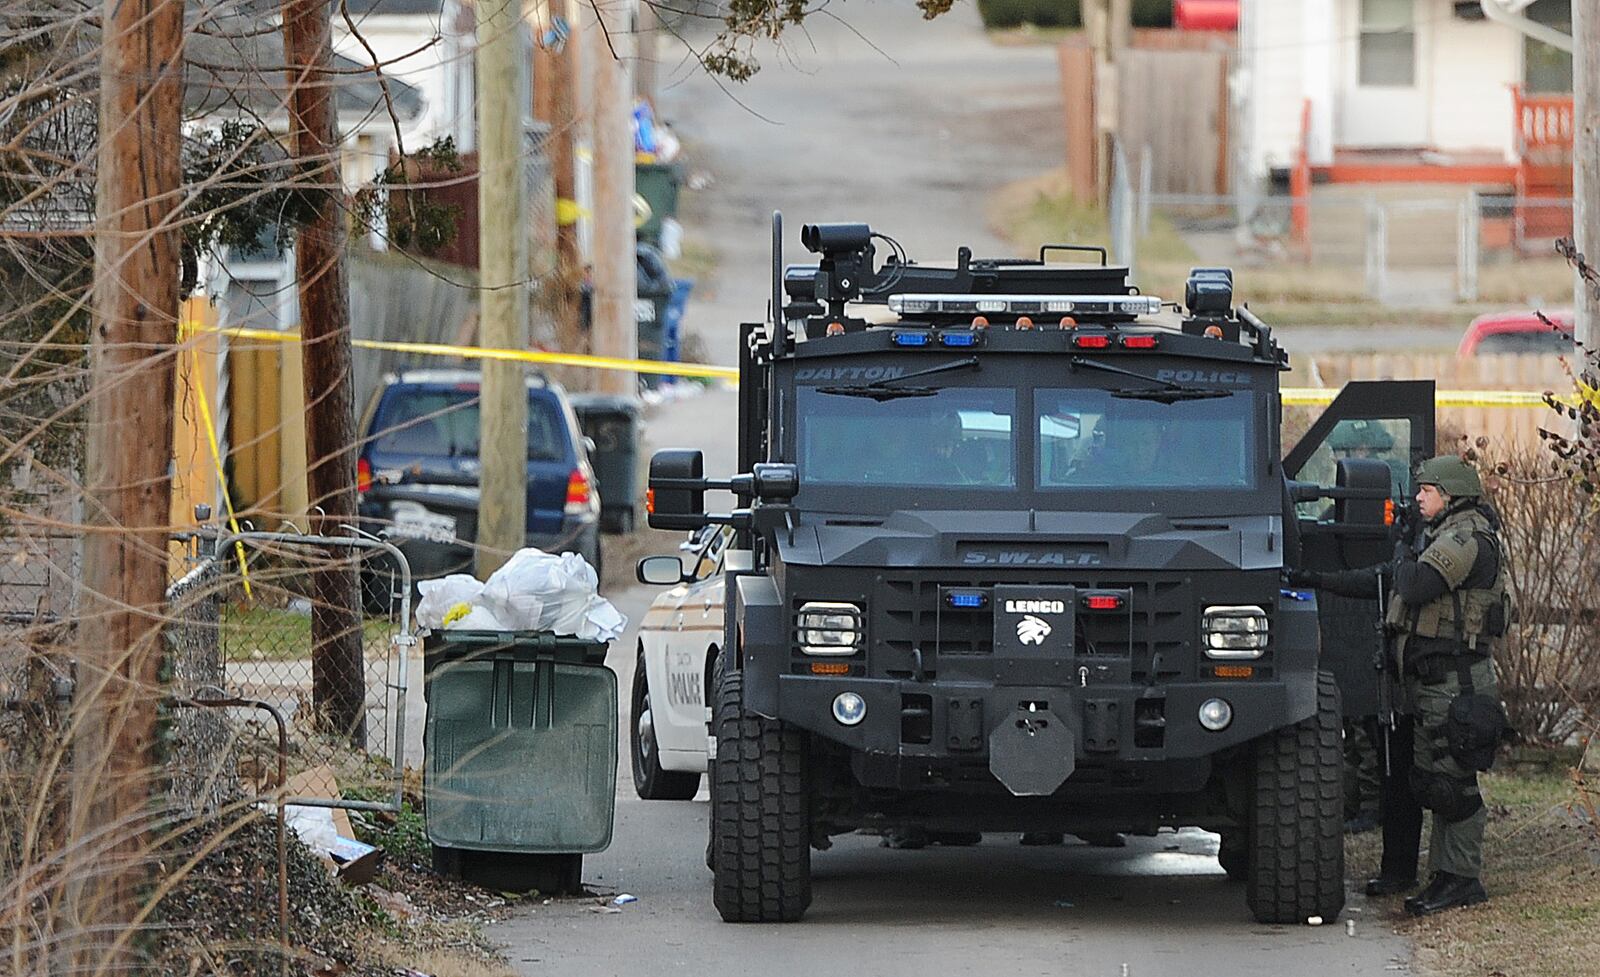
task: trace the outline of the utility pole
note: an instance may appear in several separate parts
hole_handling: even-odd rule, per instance
[[[610,0],[594,7],[597,19],[586,32],[589,42],[588,60],[592,70],[593,218],[593,246],[592,350],[595,355],[633,359],[637,356],[635,231],[633,222],[634,168],[629,71],[629,5],[620,0]],[[601,371],[595,387],[601,392],[626,395],[636,390],[636,376],[624,371]]]
[[[525,350],[528,344],[529,228],[525,168],[525,120],[531,108],[526,75],[530,53],[524,48],[521,0],[486,0],[478,5],[476,66],[479,124],[480,307],[479,336],[484,346]],[[485,579],[526,542],[527,392],[523,365],[512,361],[484,360],[480,392],[479,503],[476,573]]]
[[[1117,64],[1121,52],[1131,45],[1132,20],[1131,0],[1084,0],[1081,11],[1085,31],[1094,50],[1095,72],[1095,105],[1097,137],[1095,151],[1097,189],[1100,205],[1108,205],[1111,177],[1111,164],[1120,115],[1120,90]]]
[[[535,119],[549,126],[547,157],[552,169],[554,194],[558,211],[556,239],[557,297],[554,313],[561,350],[573,352],[588,352],[579,327],[582,260],[577,236],[575,150],[577,135],[577,38],[571,35],[558,47],[537,46],[534,55],[533,108]],[[572,15],[565,0],[544,0],[540,26],[549,31],[558,17],[566,20],[569,31],[573,30]],[[563,223],[560,218],[564,212],[570,219]]]
[[[291,148],[302,193],[311,202],[315,214],[299,229],[295,247],[306,411],[307,480],[313,531],[324,535],[344,535],[357,518],[356,468],[357,436],[355,425],[344,210],[335,99],[342,77],[332,72],[331,7],[327,0],[284,0],[283,28],[288,80]],[[329,549],[312,575],[312,647],[313,705],[319,722],[328,730],[364,746],[365,677],[358,603],[358,570],[353,558]]]
[[[1600,202],[1593,198],[1600,193],[1600,12],[1587,0],[1572,3],[1573,30],[1575,118],[1574,133],[1574,229],[1577,248],[1591,266],[1600,265]],[[1575,337],[1591,353],[1600,348],[1600,298],[1595,287],[1579,279],[1575,298]]]
[[[162,625],[167,577],[176,339],[181,271],[178,230],[173,218],[179,203],[184,0],[105,0],[102,14],[93,308],[90,348],[91,383],[85,444],[86,505],[78,647],[78,678],[71,729],[73,767],[67,844],[84,846],[66,857],[70,970],[118,973],[139,967],[127,932],[153,879],[149,857],[153,789],[160,773],[158,710],[163,691]]]

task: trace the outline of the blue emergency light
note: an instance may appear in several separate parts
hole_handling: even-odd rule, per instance
[[[986,605],[987,597],[982,591],[951,591],[946,594],[946,602],[950,607],[958,609],[980,609]]]
[[[976,332],[964,330],[960,331],[949,331],[941,332],[939,337],[941,344],[947,347],[974,347],[978,345],[980,337]]]
[[[930,345],[932,338],[929,332],[918,330],[898,330],[892,333],[892,343],[897,346],[912,347],[921,347]]]

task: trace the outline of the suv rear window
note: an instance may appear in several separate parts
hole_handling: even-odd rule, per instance
[[[479,442],[479,395],[474,391],[396,387],[387,394],[375,420],[373,450],[378,453],[446,457],[477,457]],[[561,460],[567,454],[565,429],[555,405],[542,397],[530,397],[528,413],[528,459],[533,460]]]

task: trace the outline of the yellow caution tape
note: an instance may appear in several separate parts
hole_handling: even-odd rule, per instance
[[[1435,397],[1435,406],[1455,408],[1473,407],[1490,408],[1547,408],[1543,393],[1527,391],[1495,390],[1437,390]],[[1280,392],[1284,405],[1301,406],[1325,406],[1332,402],[1339,391],[1332,388],[1283,388]],[[1558,397],[1562,402],[1569,398]]]
[[[736,368],[687,363],[597,356],[581,354],[485,347],[475,347],[450,344],[355,339],[351,344],[357,348],[427,355],[570,366],[697,378],[737,380],[738,372]],[[301,337],[297,332],[239,328],[220,330],[231,338],[280,342],[299,342]]]
[[[355,339],[351,344],[357,348],[432,356],[444,356],[468,359],[509,361],[721,380],[738,383],[737,368],[701,364],[598,356],[583,354],[432,343]],[[1435,401],[1436,407],[1541,408],[1546,405],[1543,392],[1500,390],[1438,390]],[[1281,389],[1282,403],[1293,406],[1324,406],[1332,402],[1339,390],[1332,388],[1291,387]],[[277,342],[300,342],[298,332],[242,328],[220,330],[231,338]],[[1558,400],[1568,402],[1571,398],[1559,395]]]
[[[203,368],[198,347],[193,345],[190,349],[193,365],[194,385],[201,417],[218,479],[218,483],[227,514],[230,531],[236,534],[241,532],[231,494],[220,448],[220,443],[205,389]],[[247,599],[254,599],[245,550],[242,542],[235,542],[235,554],[239,564],[244,592]],[[179,322],[179,342],[187,342],[188,338],[198,331],[198,327],[185,320]]]

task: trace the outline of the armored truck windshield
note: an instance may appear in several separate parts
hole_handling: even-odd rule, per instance
[[[984,508],[1138,510],[1210,513],[1277,511],[1281,501],[1265,442],[1275,380],[1274,369],[1180,370],[1171,359],[1122,356],[1113,373],[1075,365],[1071,353],[978,354],[969,369],[924,377],[910,377],[924,357],[900,355],[897,362],[829,357],[830,365],[810,365],[804,354],[827,343],[803,344],[793,373],[792,455],[801,481],[796,506],[803,511],[874,511],[971,505],[981,498]]]
[[[949,489],[1029,488],[1043,490],[1166,488],[1202,491],[1249,489],[1257,480],[1255,443],[1258,411],[1250,392],[1227,392],[1217,398],[1179,405],[1121,397],[1102,389],[1048,387],[1029,390],[975,387],[948,388],[923,396],[879,400],[863,397],[844,398],[825,390],[802,388],[798,395],[797,458],[803,487],[876,485]],[[1030,466],[1017,464],[1024,453],[1036,461]]]

